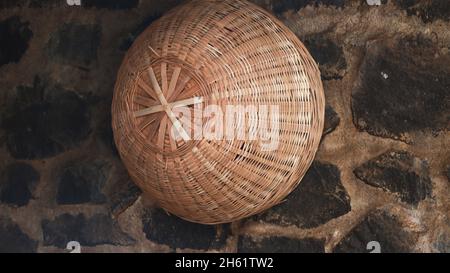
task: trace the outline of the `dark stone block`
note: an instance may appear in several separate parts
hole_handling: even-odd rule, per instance
[[[149,16],[142,21],[134,30],[129,33],[127,37],[123,40],[120,46],[120,50],[125,51],[127,51],[131,46],[137,37],[149,26],[156,20],[162,16],[162,13],[156,13]]]
[[[401,8],[407,11],[407,14],[411,16],[418,16],[426,23],[432,22],[438,19],[441,19],[445,21],[450,21],[450,6],[448,0],[434,0],[430,1],[416,0],[395,0],[395,3]]]
[[[450,128],[450,76],[450,55],[439,55],[439,49],[428,39],[421,37],[407,37],[397,41],[378,41],[367,48],[366,56],[361,68],[359,81],[352,95],[352,105],[354,122],[358,129],[366,131],[372,135],[402,140],[408,142],[404,135],[416,131],[428,131],[437,132]]]
[[[156,243],[167,245],[172,248],[178,248],[183,249],[187,248],[196,249],[202,249],[204,250],[209,249],[216,239],[216,226],[205,225],[189,222],[181,219],[175,216],[171,216],[161,209],[153,209],[155,210],[148,211],[143,220],[144,231],[146,235],[147,239]]]
[[[61,248],[65,248],[68,242],[73,241],[78,241],[82,246],[93,246],[105,244],[125,246],[134,244],[135,240],[131,237],[122,231],[117,222],[107,215],[101,214],[97,214],[87,219],[82,213],[75,216],[68,214],[59,215],[54,221],[44,220],[42,222],[43,235],[44,241],[44,245],[48,246],[52,245]]]
[[[135,244],[135,240],[123,231],[115,220],[113,220],[110,216],[101,214],[97,214],[87,220],[85,225],[82,230],[82,237],[86,245],[90,245],[111,244],[123,246]]]
[[[67,0],[11,0],[2,0],[0,3],[0,8],[24,7],[37,8],[51,8],[66,7],[70,5]],[[106,9],[113,10],[125,10],[135,8],[139,5],[139,0],[80,0],[81,4],[81,7],[92,8]]]
[[[55,34],[53,34],[48,44],[48,53],[51,59],[66,64],[83,67],[88,66],[92,63],[97,61],[97,52],[101,38],[101,29],[99,25],[64,24]]]
[[[334,131],[340,123],[340,118],[333,108],[331,106],[327,105],[325,111],[325,118],[324,129],[323,134],[325,135],[330,133]]]
[[[76,204],[89,203],[100,204],[105,202],[106,198],[102,191],[105,184],[108,178],[108,174],[110,167],[107,163],[98,161],[94,162],[90,162],[74,163],[63,169],[58,181],[57,204]]]
[[[141,19],[135,24],[131,27],[129,32],[126,37],[123,38],[120,44],[119,49],[122,51],[127,51],[131,46],[137,37],[155,21],[161,17],[165,13],[171,9],[177,6],[177,5],[186,2],[183,0],[164,0],[166,1],[161,1],[157,3],[157,7],[149,11],[149,13],[145,14],[143,19]]]
[[[64,214],[57,217],[54,221],[44,220],[42,222],[43,237],[44,241],[44,245],[48,246],[51,245],[57,246],[61,248],[65,248],[68,242],[73,241],[77,241],[81,243],[81,240],[83,239],[82,232],[83,227],[86,225],[86,219],[84,215],[80,214],[73,216],[69,214]]]
[[[28,4],[29,7],[32,8],[49,8],[64,7],[68,7],[67,0],[44,0],[46,1],[38,0],[30,0]],[[80,0],[82,1],[84,0]]]
[[[368,216],[360,223],[338,244],[334,250],[337,253],[366,253],[371,251],[367,249],[367,244],[372,241],[377,241],[380,245],[382,253],[407,253],[411,252],[415,242],[414,236],[406,231],[395,217],[381,211],[376,211],[368,215]]]
[[[82,6],[86,7],[104,9],[116,10],[120,10],[136,8],[139,4],[139,0],[83,0],[82,2]]]
[[[23,163],[15,163],[8,166],[7,167],[4,173],[2,182],[0,180],[0,198],[1,202],[12,205],[19,206],[23,206],[27,205],[32,197],[32,194],[40,178],[39,173],[31,166],[27,164]]]
[[[350,198],[341,183],[339,169],[334,165],[317,162],[314,162],[304,177],[299,185],[287,198],[287,200],[271,209],[255,217],[255,219],[285,226],[288,225],[294,225],[305,228],[313,228],[325,223],[330,220],[336,218],[345,214],[351,210],[350,202]]]
[[[38,243],[23,232],[17,224],[13,223],[11,219],[3,217],[0,217],[0,253],[35,253],[37,250]]]
[[[0,66],[10,63],[18,63],[28,48],[30,39],[32,38],[33,34],[29,27],[29,23],[22,23],[19,16],[14,16],[0,22]]]
[[[443,253],[450,253],[450,220],[448,220],[444,225],[444,229],[446,229],[446,231],[440,232],[435,240],[433,244],[433,246],[438,252]]]
[[[123,179],[119,179],[113,189],[111,199],[110,205],[111,213],[116,216],[118,215],[134,204],[139,197],[142,193],[141,189],[132,182],[128,176],[123,177]]]
[[[107,118],[103,119],[100,123],[97,128],[96,136],[100,141],[103,145],[111,151],[112,155],[119,157],[119,154],[115,143],[113,130],[112,127],[112,119],[111,114],[109,108],[108,110],[108,114]],[[108,107],[110,107],[109,104]]]
[[[415,205],[431,195],[431,181],[428,172],[428,166],[427,162],[415,157],[404,151],[391,151],[369,161],[354,170],[354,174],[360,179],[371,186],[378,187],[386,191],[398,194],[402,201]]]
[[[450,181],[450,164],[447,168],[447,172],[446,172],[449,183]]]
[[[274,237],[262,238],[258,240],[249,236],[240,236],[238,243],[238,252],[241,253],[324,253],[324,242],[325,241],[311,238],[299,239],[292,239],[284,237]]]
[[[338,45],[331,40],[323,36],[323,34],[319,34],[307,37],[302,40],[316,62],[319,66],[321,72],[321,76],[323,80],[333,80],[342,79],[345,74],[347,68],[347,64],[342,47]]]
[[[377,5],[373,3],[372,2],[369,6],[368,0],[359,0],[360,4],[360,9],[362,4],[363,6],[364,4],[363,8],[367,7],[371,8],[369,7],[378,7],[378,5]],[[388,0],[381,0],[381,5],[384,5],[388,3]]]
[[[14,8],[18,7],[18,8],[26,6],[27,2],[27,0],[4,0],[0,1],[0,9],[5,9]]]
[[[319,6],[320,5],[329,6],[333,6],[337,8],[343,8],[347,0],[274,0],[272,4],[272,9],[275,13],[279,14],[289,10],[297,11],[309,5]]]
[[[7,135],[7,146],[12,156],[19,159],[33,159],[49,157],[57,154],[63,151],[63,147],[58,143],[52,140],[48,134],[46,126],[43,122],[45,122],[44,112],[45,113],[49,111],[49,106],[46,104],[41,104],[37,105],[32,105],[20,112],[15,113],[10,118],[6,119],[4,125]]]
[[[13,157],[19,159],[41,159],[51,157],[76,146],[88,136],[90,132],[90,117],[88,109],[87,101],[73,92],[56,87],[50,89],[37,78],[33,87],[21,86],[17,88],[17,95],[14,103],[9,104],[2,115],[2,126],[5,132],[7,147]]]
[[[223,248],[226,244],[229,237],[231,236],[232,232],[231,228],[231,224],[223,224],[221,225],[217,225],[217,235],[215,239],[212,243],[210,247],[212,249],[218,249]]]

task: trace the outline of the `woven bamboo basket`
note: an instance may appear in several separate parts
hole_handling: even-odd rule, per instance
[[[138,38],[127,53],[118,74],[112,106],[112,122],[115,140],[120,155],[133,181],[165,210],[189,221],[207,224],[231,222],[263,211],[281,202],[299,183],[312,162],[322,134],[324,118],[324,94],[319,71],[314,61],[304,46],[293,33],[271,14],[251,3],[240,0],[192,0],[172,10],[148,27]],[[220,137],[220,129],[246,133],[244,137],[237,137],[238,133]],[[235,116],[229,119],[228,108],[235,106]],[[249,111],[241,114],[237,111],[240,107]],[[185,113],[186,109],[195,113],[191,116]]]

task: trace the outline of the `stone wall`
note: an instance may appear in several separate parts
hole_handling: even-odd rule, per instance
[[[83,7],[69,6],[62,0],[5,0],[0,2],[0,252],[65,252],[68,241],[79,241],[84,252],[366,252],[367,242],[379,241],[382,252],[450,252],[450,30],[450,6],[447,1],[389,0],[378,6],[369,6],[364,0],[253,0],[259,5],[272,12],[300,37],[320,65],[327,102],[325,133],[315,161],[300,185],[283,203],[262,214],[234,223],[216,226],[204,226],[183,221],[159,209],[131,183],[114,147],[111,126],[110,107],[117,70],[126,51],[140,32],[167,10],[181,1],[171,0],[99,0],[83,1]]]

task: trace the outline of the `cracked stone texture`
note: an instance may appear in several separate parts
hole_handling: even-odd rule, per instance
[[[2,181],[0,181],[0,201],[6,204],[19,207],[27,205],[32,197],[33,197],[33,193],[37,183],[39,182],[40,176],[38,172],[31,166],[25,163],[14,163],[9,165],[8,165],[4,171],[2,178]]]
[[[360,129],[377,136],[387,137],[410,142],[409,134],[416,131],[437,131],[448,130],[450,126],[450,79],[449,54],[440,54],[439,50],[430,39],[419,36],[417,37],[408,36],[397,41],[389,41],[371,42],[367,48],[366,55],[361,70],[359,82],[352,95],[352,105],[355,125]]]
[[[324,134],[313,166],[295,191],[281,204],[248,220],[216,226],[204,226],[187,222],[162,211],[132,183],[115,147],[111,124],[111,103],[117,72],[127,50],[145,28],[182,0],[104,0],[83,1],[82,7],[68,7],[64,0],[3,0],[0,6],[0,252],[64,252],[68,241],[79,240],[85,252],[166,252],[367,252],[367,241],[378,240],[384,252],[449,252],[449,136],[450,22],[447,1],[392,0],[377,6],[369,6],[366,1],[330,0],[252,0],[282,20],[304,43],[318,63],[324,82],[326,104]],[[394,157],[386,151],[394,151]]]
[[[402,201],[415,205],[431,195],[431,181],[429,177],[429,170],[427,162],[404,151],[390,151],[365,163],[354,170],[354,174],[361,180],[370,185],[398,195]]]
[[[238,243],[238,253],[324,253],[324,244],[323,240],[313,239],[314,238],[296,239],[292,239],[284,237],[280,237],[260,238],[256,239],[249,236],[240,236]]]
[[[314,162],[302,180],[299,186],[288,196],[286,200],[279,205],[256,217],[257,220],[284,225],[294,225],[306,228],[313,228],[325,223],[330,220],[346,214],[351,210],[350,202],[350,198],[341,183],[340,172],[338,168],[334,165],[320,162]]]
[[[415,237],[410,233],[404,230],[396,217],[382,211],[376,211],[370,214],[349,233],[339,244],[334,250],[335,253],[368,253],[367,244],[372,241],[380,242],[382,253],[387,253],[400,252],[398,253],[412,252],[415,242]]]

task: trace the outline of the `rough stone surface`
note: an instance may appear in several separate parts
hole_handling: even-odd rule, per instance
[[[435,239],[434,241],[434,245],[433,245],[437,252],[446,253],[450,253],[450,219],[447,218],[442,227],[437,227],[438,229],[438,233],[437,231]]]
[[[14,7],[23,7],[24,3],[24,0],[5,0],[0,2],[0,9],[8,9]]]
[[[286,201],[275,207],[260,215],[256,216],[257,220],[284,225],[294,225],[305,228],[313,228],[325,223],[330,220],[348,213],[351,209],[350,202],[350,198],[341,183],[339,169],[333,165],[315,161],[302,180],[299,186],[288,196]]]
[[[161,209],[157,209],[146,212],[147,213],[143,220],[144,229],[147,239],[156,243],[170,246],[172,248],[177,249],[175,248],[183,249],[187,248],[194,249],[201,249],[205,250],[209,249],[216,239],[217,232],[215,226],[204,225],[188,222],[174,216],[169,215]]]
[[[28,48],[30,39],[32,38],[33,34],[29,27],[29,22],[22,22],[21,18],[17,16],[14,16],[0,22],[0,66],[10,63],[18,63]]]
[[[450,164],[447,168],[447,172],[446,172],[449,183],[450,181]]]
[[[88,106],[86,100],[73,92],[56,87],[50,87],[37,78],[36,78],[33,86],[19,86],[17,89],[17,95],[13,103],[12,102],[2,115],[2,126],[5,132],[6,138],[6,144],[10,153],[14,158],[21,159],[40,159],[54,156],[66,150],[74,147],[87,137],[90,132],[89,115]]]
[[[439,19],[447,21],[450,21],[450,6],[447,0],[442,0],[424,1],[418,0],[395,0],[395,3],[401,8],[406,10],[408,15],[420,17],[426,23],[435,21],[435,20]]]
[[[110,168],[106,162],[98,161],[90,162],[83,162],[79,163],[75,162],[71,162],[67,167],[63,169],[58,181],[58,187],[57,200],[58,204],[72,204],[93,203],[98,204],[103,203],[107,200],[103,192],[103,188],[108,178],[108,172]]]
[[[76,66],[88,66],[97,60],[97,52],[101,37],[101,31],[100,26],[96,25],[66,24],[64,24],[51,38],[48,45],[48,53],[51,59],[61,62],[65,64],[70,64]]]
[[[337,8],[341,8],[345,6],[346,0],[281,0],[277,1],[273,1],[272,4],[272,10],[276,13],[278,14],[290,10],[296,11],[309,5],[316,6],[316,7],[320,5],[328,6],[332,6]]]
[[[217,234],[215,239],[212,243],[210,247],[210,249],[220,249],[224,247],[227,243],[228,240],[232,234],[231,225],[232,224],[221,224],[223,225],[218,225],[216,226],[217,230]]]
[[[93,246],[105,244],[126,246],[135,243],[134,239],[122,231],[117,222],[107,215],[103,214],[97,214],[87,219],[83,214],[74,215],[64,214],[57,217],[52,221],[48,220],[43,220],[42,225],[44,245],[49,246],[56,246],[60,248],[65,248],[68,242],[73,241],[77,241],[83,246]]]
[[[391,151],[371,160],[356,168],[354,172],[357,177],[366,183],[372,186],[378,187],[386,191],[398,194],[401,200],[408,203],[416,205],[423,200],[431,195],[431,181],[428,174],[428,163],[404,151]]]
[[[340,123],[340,118],[339,116],[331,106],[327,105],[325,111],[325,116],[324,129],[323,134],[325,135],[330,133],[334,131]]]
[[[7,9],[19,7],[21,8],[25,7],[34,8],[50,8],[61,7],[65,7],[69,4],[64,0],[63,1],[57,0],[44,0],[46,1],[38,0],[2,0],[0,3],[0,9]]]
[[[23,232],[18,225],[14,223],[11,219],[4,217],[0,217],[0,253],[32,253],[36,252],[38,243]]]
[[[132,9],[137,7],[139,3],[139,0],[81,0],[81,7],[88,8],[106,9],[115,11]],[[15,0],[18,2],[15,4],[9,4],[10,7],[19,5],[23,6],[27,6],[31,8],[48,8],[67,7],[68,5],[67,0],[44,0],[46,1],[38,0]]]
[[[86,7],[95,8],[115,10],[119,10],[135,8],[139,5],[139,0],[89,0],[85,0],[82,5]]]
[[[154,13],[156,14],[152,14],[144,19],[135,29],[131,31],[128,35],[122,42],[119,49],[125,51],[129,49],[135,40],[147,27],[151,25],[151,23],[158,19],[158,18],[162,16],[162,14],[160,13]]]
[[[112,192],[110,209],[113,215],[118,215],[132,205],[139,197],[142,193],[139,187],[138,187],[132,182],[128,176],[122,177],[124,178],[119,179],[114,188]]]
[[[450,253],[450,238],[448,237],[442,237],[440,241],[435,246],[438,252],[443,253]]]
[[[23,206],[28,204],[30,200],[33,196],[33,192],[40,178],[39,173],[31,166],[25,163],[14,163],[7,166],[2,177],[2,181],[0,181],[0,201],[7,204],[15,206]]]
[[[101,120],[100,124],[97,129],[95,136],[100,142],[103,145],[110,151],[112,156],[116,157],[120,157],[116,146],[115,143],[112,126],[112,120],[111,113],[107,113],[107,117]]]
[[[337,45],[337,44],[322,34],[317,35],[313,35],[302,39],[303,43],[307,48],[318,65],[321,72],[321,76],[323,80],[342,79],[346,72],[347,64],[343,51],[342,47]]]
[[[51,0],[44,0],[46,1],[38,0],[22,0],[26,5],[27,3],[30,8],[47,8],[66,7],[68,6],[67,1]],[[83,0],[85,1],[87,0]]]
[[[324,242],[325,241],[311,238],[299,239],[292,239],[284,237],[273,237],[256,239],[249,236],[240,236],[238,243],[238,252],[241,253],[324,253]]]
[[[382,211],[376,211],[368,215],[362,222],[361,222],[338,244],[334,250],[337,253],[366,253],[371,251],[367,249],[367,244],[372,241],[380,242],[381,252],[384,253],[388,253],[397,252],[401,253],[406,252],[410,252],[413,250],[415,243],[415,235],[405,230],[399,221],[394,216]]]
[[[431,40],[421,37],[413,37],[409,36],[398,41],[384,41],[376,42],[368,46],[364,63],[361,68],[360,80],[353,92],[352,99],[352,105],[355,125],[360,129],[377,136],[388,137],[408,141],[408,134],[415,131],[441,131],[450,128],[450,75],[450,67],[446,64],[450,63],[450,55],[443,53],[441,57],[438,49]]]

